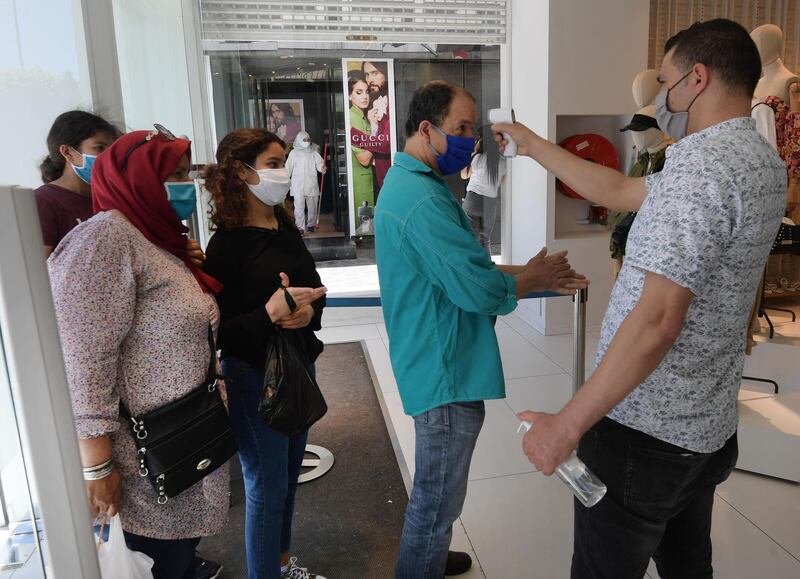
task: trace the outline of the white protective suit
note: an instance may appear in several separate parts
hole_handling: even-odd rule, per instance
[[[287,159],[285,165],[291,179],[291,193],[294,199],[295,215],[296,224],[301,232],[307,230],[305,209],[308,209],[307,227],[312,229],[317,226],[320,192],[317,172],[324,173],[325,169],[324,161],[317,151],[312,148],[310,138],[307,132],[301,131],[294,140],[294,146]]]

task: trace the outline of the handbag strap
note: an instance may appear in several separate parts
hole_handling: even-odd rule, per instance
[[[223,377],[217,373],[217,351],[215,343],[211,324],[209,322],[208,329],[208,340],[210,351],[210,358],[208,372],[207,370],[206,384],[209,384],[219,379],[223,379]]]
[[[211,322],[208,325],[208,342],[210,350],[210,357],[208,370],[203,384],[207,385],[217,381],[219,379],[225,378],[217,373],[217,353]],[[120,415],[126,420],[130,420],[132,416],[122,401],[121,399],[119,405]]]

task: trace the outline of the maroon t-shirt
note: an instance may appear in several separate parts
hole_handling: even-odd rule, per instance
[[[78,224],[91,218],[93,214],[92,201],[91,197],[81,195],[54,184],[45,184],[35,191],[36,202],[43,236],[44,244],[54,247]]]

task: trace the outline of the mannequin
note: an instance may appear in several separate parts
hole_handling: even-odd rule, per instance
[[[324,174],[326,169],[323,159],[312,145],[310,136],[306,131],[300,131],[294,141],[294,146],[287,159],[285,165],[291,179],[291,193],[294,199],[296,225],[302,234],[307,230],[312,233],[316,228],[318,215],[320,191],[317,179],[317,172]],[[306,223],[306,207],[308,211],[308,219]]]
[[[666,158],[666,149],[673,141],[658,128],[655,118],[655,105],[649,105],[639,109],[630,122],[621,131],[630,131],[637,151],[637,160],[627,175],[631,177],[641,177],[662,171]],[[616,213],[611,216],[611,221],[614,226],[610,244],[611,255],[614,262],[614,270],[615,276],[619,274],[623,262],[628,233],[635,219],[636,212]],[[634,80],[634,93],[638,85]]]
[[[639,73],[634,79],[632,87],[633,98],[637,105],[640,109],[654,103],[656,97],[661,89],[661,85],[658,80],[659,71],[652,69],[648,69]]]
[[[800,167],[797,160],[800,156],[800,134],[795,128],[800,120],[800,78],[785,66],[781,58],[784,50],[783,35],[781,29],[773,24],[765,24],[753,30],[750,35],[758,49],[764,74],[756,87],[752,115],[756,122],[758,131],[775,147],[787,166],[788,188],[786,215],[797,223],[800,218]],[[795,258],[791,256],[770,256],[765,274],[778,287],[784,280],[788,283],[800,280]],[[747,342],[748,355],[753,345],[752,332],[760,326],[757,317],[761,295],[759,291],[751,316],[750,331]]]
[[[783,50],[783,34],[780,28],[773,24],[765,24],[750,32],[760,54],[764,74],[756,87],[753,116],[756,120],[759,131],[769,141],[774,144],[787,165],[789,181],[789,189],[787,199],[787,216],[796,222],[800,219],[800,167],[797,160],[800,155],[800,135],[793,127],[797,126],[800,119],[800,78],[786,67],[781,58]],[[770,126],[763,106],[758,105],[762,102],[766,104],[774,111],[774,127]]]
[[[754,96],[758,99],[763,99],[769,96],[777,96],[785,102],[789,100],[789,91],[792,84],[800,82],[800,79],[785,66],[781,58],[783,50],[783,34],[780,28],[773,24],[765,24],[751,31],[751,37],[756,45],[760,55],[763,71],[763,75],[756,88]]]

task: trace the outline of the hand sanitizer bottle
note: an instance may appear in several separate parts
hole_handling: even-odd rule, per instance
[[[569,486],[577,499],[587,508],[596,505],[606,494],[607,488],[587,466],[577,456],[574,450],[567,459],[556,468],[556,474],[563,482]],[[527,421],[521,421],[518,432],[530,430],[532,424]]]

